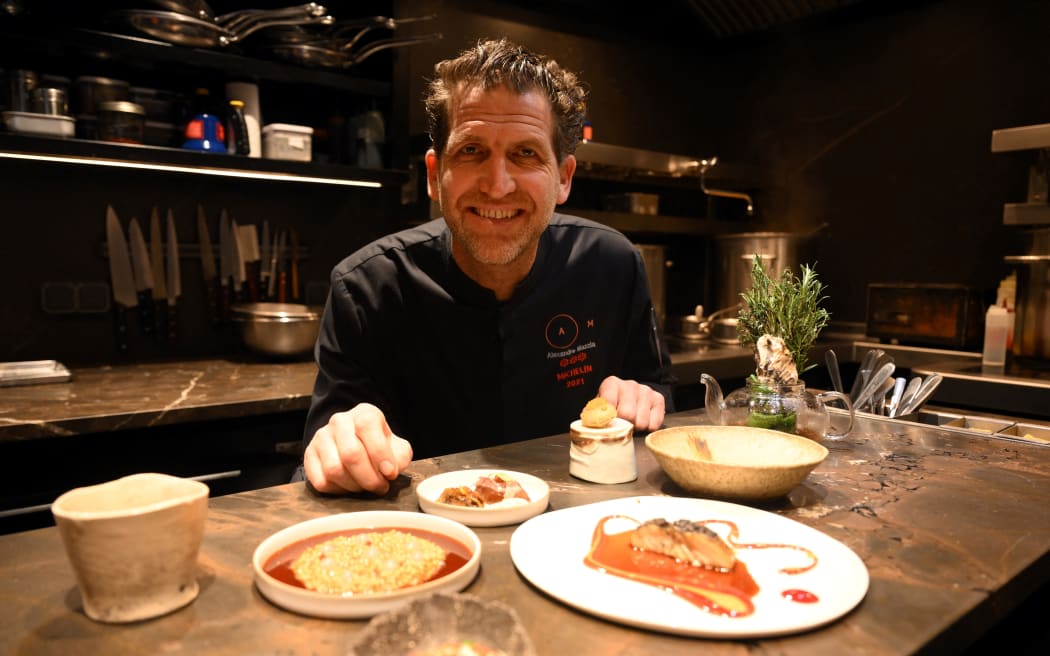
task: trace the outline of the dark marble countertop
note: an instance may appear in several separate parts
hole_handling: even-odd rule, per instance
[[[81,368],[71,368],[72,380],[65,382],[0,388],[0,442],[146,428],[189,422],[263,414],[308,408],[317,368],[313,361],[271,362],[210,359]]]
[[[532,587],[517,571],[508,551],[515,526],[474,529],[483,543],[481,572],[464,592],[513,605],[541,655],[658,654],[669,656],[699,653],[805,655],[959,653],[1050,581],[1050,464],[1046,448],[912,424],[861,417],[847,439],[825,442],[830,454],[801,485],[781,499],[750,505],[808,525],[845,544],[862,559],[871,577],[866,596],[855,609],[829,624],[800,634],[739,640],[687,638],[625,626],[580,612]],[[384,498],[321,496],[299,482],[211,499],[199,565],[200,595],[191,605],[160,618],[128,625],[99,625],[84,615],[74,575],[55,527],[0,536],[0,603],[5,616],[0,625],[0,653],[41,655],[77,653],[134,654],[346,654],[365,620],[326,620],[300,616],[271,605],[253,586],[251,562],[254,549],[267,536],[294,523],[327,514],[367,510],[418,511],[415,486],[425,478],[441,471],[485,467],[527,472],[547,480],[551,487],[549,512],[613,498],[646,495],[689,496],[668,479],[637,437],[638,480],[620,485],[595,485],[569,476],[568,435],[560,435],[414,462]],[[668,425],[689,425],[702,419],[696,412],[669,416]]]

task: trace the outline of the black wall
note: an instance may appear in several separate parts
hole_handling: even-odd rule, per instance
[[[438,12],[439,20],[403,30],[404,34],[443,31],[443,42],[391,52],[394,90],[387,122],[393,164],[398,168],[416,167],[425,141],[420,97],[433,63],[483,36],[504,35],[555,55],[565,66],[580,71],[591,87],[590,114],[596,141],[700,157],[718,156],[723,162],[754,167],[762,174],[755,217],[739,219],[739,231],[771,230],[814,231],[810,251],[827,289],[833,321],[862,322],[868,282],[959,282],[991,290],[1008,270],[1001,259],[1014,248],[1019,229],[1002,225],[1002,204],[1024,201],[1027,170],[1036,153],[991,154],[990,141],[993,129],[1047,122],[1050,112],[1045,43],[1050,24],[1050,3],[1033,0],[894,3],[862,2],[844,12],[736,39],[716,40],[680,24],[665,33],[652,27],[559,15],[554,2],[535,12],[528,3],[399,0],[392,5],[397,17]],[[399,190],[372,192],[283,183],[232,182],[5,162],[1,166],[4,294],[0,295],[0,360],[59,358],[71,363],[112,361],[115,357],[109,315],[47,315],[41,308],[41,286],[48,281],[106,282],[109,270],[102,254],[105,204],[113,204],[125,222],[133,215],[145,222],[153,204],[174,208],[180,234],[195,242],[195,207],[203,202],[213,220],[224,206],[237,221],[296,227],[310,254],[303,264],[303,282],[323,287],[332,264],[373,237],[426,217],[426,200],[402,206]],[[184,335],[175,346],[156,346],[144,338],[133,344],[133,360],[223,353],[232,348],[227,335],[214,333],[204,319],[195,261],[184,265]],[[708,257],[704,243],[697,243],[695,258]],[[660,13],[660,3],[648,3],[647,11]],[[669,313],[685,313],[686,307],[669,307]]]

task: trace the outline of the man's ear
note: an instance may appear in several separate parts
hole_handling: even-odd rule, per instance
[[[572,180],[576,167],[576,161],[575,156],[570,154],[565,159],[559,167],[559,191],[557,203],[562,204],[567,200],[570,194]]]
[[[428,196],[435,201],[439,201],[438,164],[438,158],[435,150],[432,148],[427,150],[425,157],[425,163],[427,171],[427,184]]]

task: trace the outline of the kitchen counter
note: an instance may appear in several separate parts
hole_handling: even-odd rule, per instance
[[[139,429],[308,409],[317,368],[313,361],[270,362],[257,360],[210,359],[206,360],[131,364],[72,369],[73,379],[67,382],[0,388],[0,442]],[[697,382],[701,369],[723,379],[746,374],[753,361],[749,350],[739,347],[711,346],[705,343],[677,351],[672,356],[672,371],[681,381]]]
[[[70,382],[7,387],[0,390],[0,442],[137,429],[308,409],[317,368],[312,361],[269,362],[213,359],[171,362],[134,364],[72,369],[73,378]]]
[[[574,610],[533,588],[517,573],[507,550],[515,526],[475,529],[484,544],[480,574],[464,592],[515,606],[540,655],[575,654],[694,654],[699,648],[740,655],[757,652],[813,656],[849,653],[892,654],[959,653],[1050,581],[1050,464],[1045,448],[861,416],[852,435],[840,441],[826,442],[831,455],[798,487],[784,498],[755,506],[809,525],[846,544],[863,559],[871,578],[866,597],[853,611],[826,626],[797,635],[745,640],[692,639],[627,627]],[[0,536],[0,602],[6,617],[0,625],[0,653],[37,655],[79,653],[134,654],[344,654],[366,621],[322,620],[300,616],[270,605],[253,586],[250,563],[253,550],[266,536],[291,524],[326,514],[371,509],[418,511],[413,487],[430,474],[463,468],[496,467],[532,473],[551,483],[550,511],[618,497],[641,495],[688,496],[664,475],[640,439],[636,438],[639,478],[622,485],[594,485],[569,477],[567,434],[414,462],[384,498],[321,496],[301,484],[289,484],[211,499],[199,568],[201,595],[189,606],[154,620],[115,627],[87,619],[56,528]],[[697,412],[669,416],[669,426],[697,423]],[[1037,621],[1025,626],[1045,640],[1045,628]]]

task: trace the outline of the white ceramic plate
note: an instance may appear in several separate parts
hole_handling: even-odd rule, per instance
[[[522,522],[545,511],[549,502],[550,489],[545,481],[529,474],[499,469],[470,469],[443,473],[427,478],[417,486],[416,492],[420,507],[424,512],[449,518],[470,526],[481,527],[509,525]],[[480,508],[470,508],[437,502],[445,488],[463,486],[473,487],[479,477],[497,474],[516,480],[529,496],[529,501],[518,499],[507,500]]]
[[[262,595],[276,605],[301,614],[326,618],[366,618],[399,606],[413,598],[439,591],[459,592],[475,578],[480,565],[481,544],[477,535],[470,529],[457,522],[444,518],[415,512],[395,511],[363,511],[327,516],[308,520],[281,530],[264,540],[255,550],[252,561],[255,583]],[[417,529],[443,535],[456,541],[468,549],[471,555],[464,565],[448,575],[416,586],[385,593],[343,596],[309,590],[283,582],[266,573],[265,566],[274,555],[286,546],[317,535],[352,529],[383,527]]]
[[[556,511],[531,519],[515,530],[509,547],[513,562],[523,576],[552,597],[591,614],[628,625],[682,635],[725,638],[777,636],[808,630],[835,620],[855,607],[865,596],[869,581],[868,571],[859,557],[842,543],[810,527],[772,513],[723,501],[651,496],[624,498]],[[727,520],[739,526],[738,543],[792,544],[807,549],[817,557],[817,566],[801,574],[786,574],[781,571],[789,561],[798,564],[800,552],[780,549],[737,549],[738,559],[744,562],[760,590],[752,599],[755,611],[748,616],[730,617],[708,612],[665,590],[594,570],[583,563],[599,520],[610,515],[623,515],[642,521],[653,518],[703,520]],[[781,596],[787,590],[804,590],[817,596],[815,603],[797,603]],[[625,522],[616,530],[613,521],[606,525],[608,534],[634,526]],[[724,536],[723,526],[714,523],[709,527]]]

